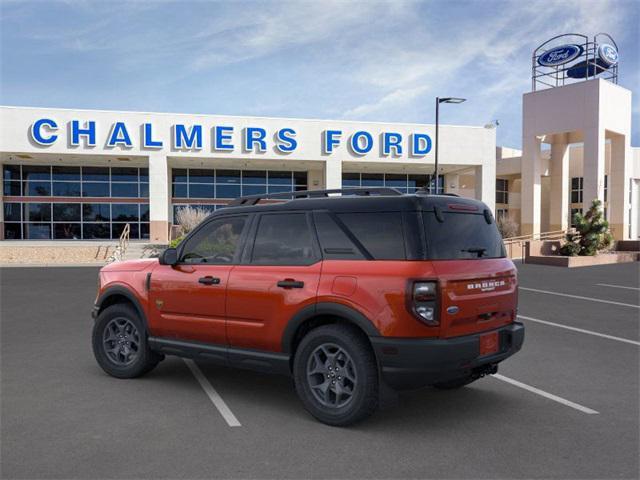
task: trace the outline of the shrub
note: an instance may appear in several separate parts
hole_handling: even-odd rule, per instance
[[[171,248],[176,248],[185,237],[186,236],[182,235],[170,241],[169,246]]]
[[[185,207],[179,208],[176,214],[176,222],[180,227],[181,233],[178,238],[183,237],[187,234],[203,221],[211,213],[202,208],[189,206]]]
[[[605,250],[611,246],[613,242],[613,238],[609,231],[609,224],[604,218],[601,201],[595,199],[586,214],[576,213],[573,219],[575,226],[575,232],[571,232],[566,235],[566,243],[560,248],[560,254],[568,256],[594,256],[600,251]]]
[[[503,216],[498,218],[496,222],[499,231],[503,238],[511,238],[517,236],[519,232],[519,227],[518,223],[511,218],[507,216]]]

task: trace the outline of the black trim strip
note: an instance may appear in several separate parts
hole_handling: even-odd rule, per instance
[[[221,365],[230,366],[271,373],[290,375],[290,355],[283,353],[262,351],[232,347],[224,345],[157,337],[148,337],[150,349],[166,354],[196,359],[207,360]]]

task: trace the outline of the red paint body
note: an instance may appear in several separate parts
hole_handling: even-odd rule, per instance
[[[455,337],[491,330],[513,322],[516,316],[517,300],[516,268],[508,258],[494,259],[419,261],[364,261],[326,260],[307,266],[209,265],[161,265],[154,259],[114,263],[102,269],[99,295],[111,287],[121,286],[133,293],[145,312],[150,335],[154,336],[229,345],[235,347],[280,352],[284,330],[292,317],[303,308],[318,302],[338,303],[358,311],[373,323],[382,336],[401,338]],[[414,280],[438,281],[440,326],[427,326],[411,312],[408,300],[408,288]],[[304,288],[278,288],[276,282],[289,279],[304,282]],[[202,285],[197,280],[205,275],[221,279],[218,285]],[[459,310],[454,314],[448,313],[447,308],[455,306]],[[147,289],[148,273],[151,278]]]

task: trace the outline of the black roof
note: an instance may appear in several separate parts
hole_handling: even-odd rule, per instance
[[[260,196],[242,197],[234,201],[226,208],[216,211],[213,215],[235,213],[252,213],[262,212],[324,210],[343,212],[414,211],[425,210],[432,210],[436,207],[444,211],[450,210],[454,211],[459,210],[481,213],[488,207],[480,201],[449,194],[441,195],[432,195],[420,193],[412,194],[403,194],[395,189],[359,189],[361,193],[355,193],[355,190],[341,190],[298,192],[291,194],[279,194],[278,197],[289,197],[293,195],[302,197],[277,202],[273,202],[275,195],[269,196]],[[325,192],[340,193],[343,195],[321,195]],[[268,200],[272,203],[259,203],[261,200]]]

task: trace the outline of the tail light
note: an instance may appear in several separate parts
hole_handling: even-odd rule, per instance
[[[434,326],[439,325],[439,317],[437,307],[437,282],[429,281],[419,281],[413,283],[410,293],[410,306],[412,311],[417,318],[429,326]]]

